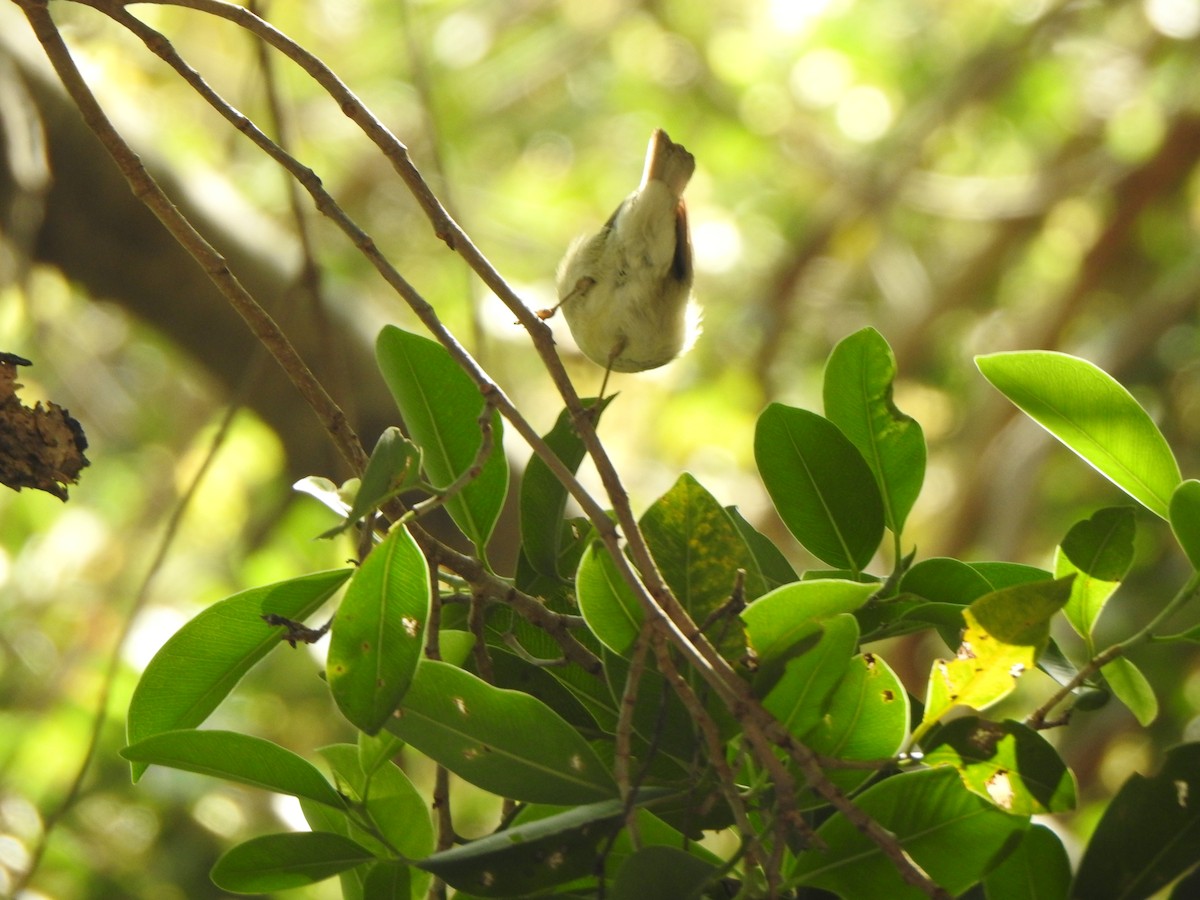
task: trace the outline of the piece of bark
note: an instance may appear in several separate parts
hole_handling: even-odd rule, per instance
[[[0,483],[17,491],[27,487],[47,492],[65,501],[69,498],[66,485],[77,483],[79,474],[89,463],[84,453],[88,445],[82,427],[64,408],[52,402],[44,407],[40,401],[31,408],[24,405],[16,392],[23,386],[16,380],[19,365],[31,365],[30,361],[15,354],[0,352]]]

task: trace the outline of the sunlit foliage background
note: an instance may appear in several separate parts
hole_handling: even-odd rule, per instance
[[[1195,309],[1200,281],[1200,0],[1053,3],[1036,0],[722,0],[718,2],[314,0],[258,6],[267,17],[327,61],[401,139],[471,237],[535,308],[551,304],[554,266],[570,238],[603,220],[636,181],[649,131],[660,125],[695,153],[700,167],[688,195],[706,327],[696,350],[664,371],[613,379],[620,395],[602,425],[640,509],[686,470],[777,537],[801,566],[808,561],[776,524],[751,462],[752,423],[767,400],[818,408],[821,364],[834,342],[866,324],[879,328],[896,350],[901,374],[896,403],[923,423],[932,454],[926,488],[910,524],[919,552],[1048,563],[1055,544],[1075,518],[1122,499],[1114,489],[1009,411],[974,371],[972,354],[1010,348],[1055,348],[1089,357],[1127,384],[1162,423],[1188,477],[1200,472],[1200,348]],[[78,799],[57,824],[29,897],[218,897],[205,872],[230,840],[281,827],[295,812],[258,794],[179,773],[153,772],[134,788],[120,759],[123,709],[141,666],[172,630],[205,605],[247,587],[344,562],[351,545],[312,541],[331,519],[287,486],[303,473],[345,478],[341,469],[302,470],[323,435],[303,412],[281,431],[254,392],[262,361],[219,359],[227,333],[195,334],[186,353],[159,328],[177,298],[156,296],[156,313],[135,315],[117,288],[96,295],[37,260],[7,259],[0,308],[0,349],[32,358],[25,396],[65,404],[88,431],[92,464],[66,505],[41,494],[0,492],[0,895],[26,865],[81,758],[108,656],[140,590],[172,511],[208,453],[228,403],[242,403],[133,622],[97,759]],[[539,426],[548,429],[559,406],[518,326],[439,241],[390,169],[331,102],[284,60],[272,63],[291,145]],[[54,10],[96,91],[149,160],[175,173],[267,265],[295,274],[302,258],[284,177],[129,36],[94,11],[60,3]],[[1085,836],[1099,804],[1136,766],[1149,771],[1164,745],[1200,737],[1200,661],[1152,648],[1137,658],[1159,690],[1165,716],[1147,733],[1115,705],[1078,721],[1062,740],[1087,789],[1081,814],[1063,826]],[[218,714],[219,722],[304,750],[352,735],[323,697],[317,656],[280,652]],[[382,322],[417,325],[341,235],[310,213],[330,371],[370,355],[370,338]],[[264,69],[251,40],[231,26],[182,9],[136,6],[224,96],[270,131]],[[1110,626],[1145,621],[1181,580],[1185,562],[1164,550],[1164,524],[1140,517],[1142,569],[1112,606]],[[353,413],[387,422],[377,385],[343,375],[330,386]],[[40,51],[16,9],[0,2],[0,45],[35,60]],[[918,695],[934,641],[885,649]],[[595,391],[601,373],[559,339],[581,391]],[[311,323],[315,308],[300,290],[285,321]],[[129,248],[128,270],[152,264]],[[334,897],[334,882],[305,896]]]

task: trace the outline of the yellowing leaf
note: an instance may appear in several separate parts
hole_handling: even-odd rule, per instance
[[[1033,667],[1049,639],[1049,620],[1069,599],[1072,578],[1020,584],[984,595],[962,612],[967,626],[955,660],[935,660],[929,681],[924,718],[918,736],[956,705],[963,705],[982,711],[1013,691],[1018,678]]]

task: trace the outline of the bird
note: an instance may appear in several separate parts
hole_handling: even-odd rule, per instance
[[[683,193],[695,170],[695,157],[660,128],[650,136],[641,183],[617,208],[597,234],[581,236],[571,243],[556,271],[558,302],[554,308],[537,313],[544,320],[561,308],[574,339],[585,356],[606,369],[599,396],[603,396],[610,372],[638,372],[666,365],[691,346],[697,333],[698,313],[692,300],[693,254]]]

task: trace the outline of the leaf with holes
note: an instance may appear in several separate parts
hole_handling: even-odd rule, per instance
[[[327,664],[327,675],[332,695],[342,713],[352,724],[369,734],[376,734],[389,718],[407,690],[421,654],[424,629],[429,616],[430,590],[427,562],[404,525],[397,525],[363,562],[352,578],[332,625]]]
[[[388,729],[463,779],[491,793],[521,801],[565,805],[585,803],[614,796],[617,789],[606,767],[580,734],[542,702],[521,692],[497,688],[454,666],[428,659],[421,661],[409,691],[395,717],[389,720]]]

